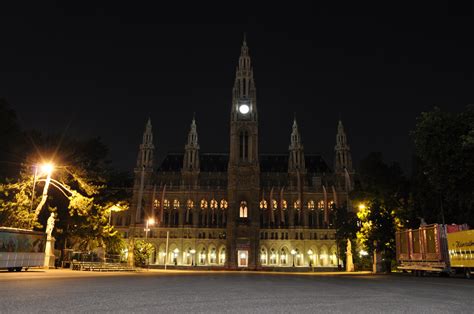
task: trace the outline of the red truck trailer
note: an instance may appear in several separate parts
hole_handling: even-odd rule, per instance
[[[467,230],[467,225],[444,225],[435,224],[423,226],[417,229],[408,229],[400,231],[396,233],[396,248],[398,268],[405,271],[409,271],[418,276],[424,275],[427,272],[432,272],[450,274],[458,273],[462,272],[469,279],[474,271],[474,230]]]

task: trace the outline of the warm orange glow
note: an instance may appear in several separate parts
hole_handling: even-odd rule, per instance
[[[40,169],[43,174],[51,175],[52,172],[54,168],[54,165],[51,163],[45,163],[40,166]]]

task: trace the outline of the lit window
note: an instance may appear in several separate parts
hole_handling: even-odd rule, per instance
[[[224,199],[223,198],[220,202],[220,208],[223,209],[227,209],[228,205],[228,202]]]
[[[277,209],[277,202],[274,198],[272,201],[272,209],[275,209],[273,210]]]
[[[287,201],[286,200],[282,200],[282,209],[285,210],[287,209]]]
[[[217,200],[213,199],[210,201],[210,205],[211,209],[217,209],[218,205],[218,204]]]
[[[328,208],[332,210],[334,207],[334,203],[335,205],[334,201],[329,201],[328,204]]]
[[[315,204],[313,200],[309,200],[307,205],[308,209],[313,210],[315,209]]]
[[[266,200],[262,200],[260,203],[260,209],[267,209],[268,205],[267,207],[267,202]]]
[[[174,209],[178,209],[180,205],[180,203],[178,199],[175,199],[173,202],[173,207]]]
[[[187,207],[188,209],[192,209],[194,206],[194,202],[190,199],[188,199],[187,202]]]
[[[240,209],[239,216],[241,218],[247,218],[248,216],[248,211],[247,202],[245,201],[241,201],[240,205]]]
[[[157,208],[160,206],[160,201],[156,199],[154,201],[154,207]]]
[[[300,200],[298,200],[294,202],[294,209],[295,209],[299,210],[300,208]]]
[[[324,201],[322,200],[321,199],[318,203],[318,209],[323,210],[324,210],[325,206],[324,205]]]
[[[167,209],[170,207],[170,203],[168,199],[165,199],[163,202],[164,208]]]
[[[204,199],[202,199],[200,203],[201,210],[202,209],[206,209],[208,206],[208,202]]]

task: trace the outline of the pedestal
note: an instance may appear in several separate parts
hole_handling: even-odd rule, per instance
[[[44,267],[47,269],[56,267],[55,266],[55,259],[54,250],[55,238],[51,236],[48,236],[45,248],[45,252]]]
[[[354,272],[354,266],[353,262],[352,253],[351,255],[350,253],[346,255],[346,272]]]

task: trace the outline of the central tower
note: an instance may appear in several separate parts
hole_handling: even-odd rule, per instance
[[[258,120],[255,83],[247,44],[244,38],[237,68],[233,91],[230,127],[230,149],[228,169],[228,185],[229,213],[227,225],[227,246],[228,250],[227,263],[229,268],[247,268],[254,269],[258,267],[259,229],[259,212],[258,207],[260,184],[260,172],[258,156]]]

